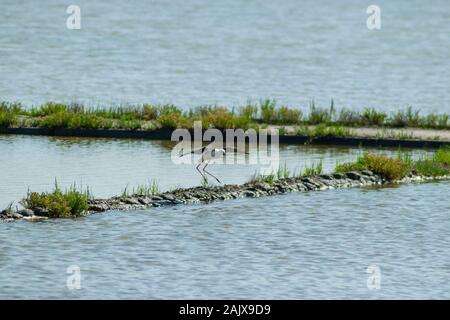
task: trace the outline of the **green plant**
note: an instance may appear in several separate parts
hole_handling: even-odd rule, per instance
[[[75,183],[68,189],[63,192],[55,181],[55,189],[51,192],[45,192],[41,193],[29,191],[26,197],[19,202],[25,207],[32,210],[38,208],[42,208],[48,210],[48,214],[50,218],[65,218],[82,216],[88,208],[88,200],[90,197],[90,193],[89,189],[85,190],[77,190]]]
[[[160,193],[160,189],[158,184],[157,184],[156,180],[151,180],[148,185],[138,185],[135,190],[133,187],[133,191],[132,194],[134,195],[147,196],[155,195]]]
[[[276,101],[270,99],[260,100],[260,106],[262,122],[263,121],[267,123],[271,123],[276,120],[277,116],[276,115]]]
[[[365,153],[361,156],[359,156],[356,162],[345,163],[337,166],[336,168],[336,172],[343,172],[356,171],[369,170],[389,180],[396,180],[400,179],[404,177],[408,174],[410,168],[408,164],[397,158],[391,158],[387,156],[383,155],[379,155],[370,153]]]
[[[201,184],[203,188],[209,188],[210,186],[207,176],[203,175],[201,180]]]
[[[321,160],[317,163],[318,164],[314,163],[310,166],[307,164],[305,164],[305,169],[304,167],[303,171],[300,171],[299,176],[311,176],[318,175],[322,174],[323,170],[323,160]]]
[[[0,110],[0,127],[9,127],[16,123],[16,116],[13,112],[5,111]]]
[[[447,166],[450,166],[450,146],[443,146],[437,150],[433,157],[433,161]]]

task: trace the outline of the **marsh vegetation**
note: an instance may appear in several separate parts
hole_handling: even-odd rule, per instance
[[[159,105],[143,104],[139,105],[117,106],[108,108],[88,107],[76,103],[69,104],[50,102],[37,106],[26,108],[19,103],[0,102],[0,127],[30,127],[53,128],[86,129],[115,129],[138,130],[154,130],[160,128],[192,128],[194,121],[202,121],[204,128],[212,127],[220,129],[237,128],[247,129],[252,128],[259,129],[268,125],[293,126],[299,126],[297,134],[311,136],[348,136],[352,134],[348,127],[416,128],[450,129],[449,114],[435,114],[421,115],[419,111],[409,107],[390,114],[371,108],[364,108],[360,110],[352,110],[347,108],[335,109],[333,101],[328,108],[317,107],[313,101],[309,107],[309,113],[304,114],[301,108],[291,108],[282,105],[278,106],[275,100],[266,99],[256,103],[248,103],[243,106],[229,108],[215,105],[201,106],[184,111],[173,104]],[[312,130],[309,126],[315,126]]]

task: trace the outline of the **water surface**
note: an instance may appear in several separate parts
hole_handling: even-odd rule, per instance
[[[447,280],[450,263],[450,257],[447,249],[450,245],[449,224],[450,203],[442,196],[450,192],[450,183],[434,183],[386,189],[353,189],[300,193],[257,199],[243,199],[203,205],[194,205],[152,209],[127,213],[110,212],[75,220],[58,220],[34,224],[23,222],[0,224],[0,298],[177,298],[219,299],[224,298],[244,299],[267,298],[279,299],[320,298],[426,298],[449,299],[450,285]],[[70,290],[66,288],[67,268],[75,264],[81,268],[81,290]],[[369,290],[366,284],[369,275],[366,271],[370,265],[377,265],[381,271],[381,289]]]
[[[2,0],[0,15],[0,99],[34,104],[52,100],[106,105],[120,103],[174,103],[184,107],[215,103],[230,106],[265,97],[277,98],[278,102],[306,109],[312,98],[321,106],[328,106],[333,98],[336,106],[358,108],[372,106],[389,111],[410,105],[426,112],[448,112],[450,103],[448,53],[450,49],[450,3],[444,0],[424,1],[394,1],[380,0],[375,3],[381,8],[382,30],[368,31],[366,9],[373,1],[348,0],[342,1],[324,0],[286,1],[244,0],[218,1],[199,0],[185,1],[138,0],[126,1],[49,0],[31,1]],[[81,7],[81,30],[67,30],[66,25],[66,7],[75,3]]]

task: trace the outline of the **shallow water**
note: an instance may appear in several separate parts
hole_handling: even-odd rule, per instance
[[[9,101],[20,101],[30,104],[51,100],[83,102],[93,104],[160,102],[191,106],[216,103],[230,106],[265,97],[275,98],[281,103],[306,108],[313,98],[321,106],[328,106],[332,98],[337,106],[359,108],[370,106],[392,111],[410,105],[426,112],[448,112],[450,103],[448,53],[450,49],[450,3],[445,0],[435,0],[430,4],[421,0],[377,1],[381,9],[381,30],[371,31],[366,28],[366,9],[373,1],[348,0],[342,1],[286,0],[282,2],[258,0],[209,1],[205,0],[182,1],[140,0],[127,1],[113,0],[105,2],[82,0],[75,1],[81,7],[81,30],[67,30],[66,25],[66,8],[75,2],[55,0],[27,1],[3,0],[0,15],[0,98]]]
[[[74,220],[54,220],[41,223],[0,223],[0,298],[304,298],[449,298],[450,286],[446,280],[450,265],[449,244],[449,201],[450,183],[443,182],[387,188],[362,188],[291,194],[257,199],[241,199],[202,205],[191,205],[126,212],[108,212]],[[125,183],[145,183],[149,177],[158,179],[163,189],[179,186],[199,185],[199,178],[192,165],[175,165],[169,161],[170,151],[166,142],[93,139],[65,139],[44,137],[0,136],[0,148],[5,154],[0,163],[0,202],[4,205],[23,196],[29,185],[32,190],[50,190],[55,176],[63,187],[75,181],[90,186],[96,196],[119,194]],[[280,157],[292,170],[323,158],[325,171],[332,170],[336,162],[354,159],[362,150],[358,148],[306,146],[280,146]],[[210,169],[228,183],[245,182],[252,173],[248,165],[233,166],[215,165]],[[66,285],[68,267],[74,265],[81,269],[81,290],[69,290]],[[366,271],[373,264],[381,269],[381,289],[369,290],[366,284],[369,275]],[[398,151],[385,149],[376,152],[393,153]],[[416,157],[426,151],[414,151]]]
[[[61,220],[34,224],[23,222],[0,224],[0,298],[327,298],[450,298],[450,285],[447,280],[450,266],[450,257],[447,249],[450,245],[449,224],[450,203],[442,196],[450,193],[450,183],[443,182],[383,189],[351,189],[301,193],[257,199],[245,199],[209,204],[152,209],[127,213],[104,213],[76,220]],[[66,288],[67,268],[75,264],[81,268],[81,290],[70,290]],[[381,272],[380,290],[369,290],[366,284],[369,275],[365,272],[370,265],[377,265]]]
[[[200,185],[201,177],[195,169],[199,156],[193,157],[191,164],[176,164],[171,161],[171,151],[174,144],[167,141],[156,141],[108,139],[64,138],[0,135],[0,149],[3,155],[0,159],[0,208],[4,208],[14,200],[14,206],[29,191],[49,191],[55,186],[55,179],[61,187],[66,188],[74,183],[80,187],[89,187],[95,197],[107,197],[119,195],[126,189],[130,192],[140,184],[149,184],[153,179],[157,182],[161,190],[165,191],[176,188]],[[323,161],[323,168],[325,172],[333,171],[337,163],[352,161],[366,149],[387,154],[394,154],[399,152],[395,149],[385,149],[379,150],[368,148],[361,149],[353,147],[336,146],[332,147],[288,145],[280,145],[279,162],[281,166],[285,165],[291,173],[298,172],[306,167]],[[226,184],[247,182],[259,170],[268,165],[246,164],[226,165],[218,163],[209,165],[208,170]],[[413,154],[418,157],[428,151],[412,150]],[[245,156],[239,155],[238,160],[245,161]],[[210,178],[211,183],[216,183]]]

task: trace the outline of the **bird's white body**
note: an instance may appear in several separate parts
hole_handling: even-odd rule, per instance
[[[221,181],[216,177],[208,171],[207,172],[206,168],[211,160],[219,159],[225,155],[226,155],[226,149],[220,148],[208,148],[208,146],[202,148],[196,149],[184,154],[179,155],[182,156],[190,154],[196,154],[201,155],[201,157],[197,166],[196,167],[197,171],[202,175],[205,180],[207,178],[206,177],[203,173],[207,174],[213,177],[217,182],[221,183]],[[199,168],[204,162],[205,166],[202,169],[202,171],[199,170]],[[234,152],[238,152],[237,149],[232,148],[230,149]]]

